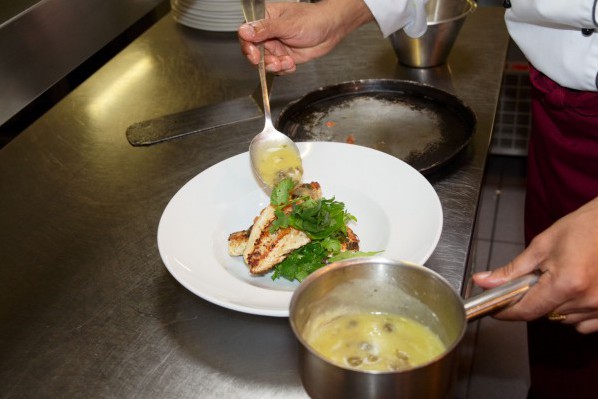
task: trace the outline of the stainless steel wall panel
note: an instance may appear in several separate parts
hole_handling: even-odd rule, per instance
[[[42,0],[33,4],[13,17],[9,17],[9,12],[19,12],[12,2],[0,6],[3,23],[0,26],[0,94],[0,125],[5,122],[29,104],[104,46],[161,3],[163,0]]]

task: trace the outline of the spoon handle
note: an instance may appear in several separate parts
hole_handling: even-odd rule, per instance
[[[264,57],[264,45],[260,43],[259,47],[260,51],[260,60],[258,66],[259,75],[263,102],[264,108],[265,124],[267,127],[272,126],[271,115],[268,86],[266,76]]]
[[[266,18],[265,17],[265,0],[242,0],[242,6],[245,19],[247,22],[251,22]]]
[[[273,127],[271,117],[271,113],[268,86],[266,76],[264,57],[264,46],[262,42],[258,46],[260,53],[260,58],[258,68],[263,103],[266,128]],[[244,15],[247,22],[251,22],[265,18],[265,0],[242,0],[242,6]]]

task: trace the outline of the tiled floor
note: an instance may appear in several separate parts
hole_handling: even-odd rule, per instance
[[[525,192],[525,157],[491,156],[488,163],[482,197],[475,244],[474,270],[479,271],[494,268],[504,264],[524,249],[523,232],[523,207]],[[511,399],[525,398],[529,384],[529,377],[527,357],[526,328],[525,323],[497,321],[489,316],[478,321],[469,326],[473,343],[470,347],[470,377],[460,391],[469,399]],[[473,294],[480,290],[474,289]]]
[[[498,112],[492,140],[492,153],[502,155],[514,155],[525,156],[527,152],[529,130],[531,125],[530,110],[530,88],[528,63],[525,61],[511,61],[506,63],[505,68],[500,99],[498,106]]]

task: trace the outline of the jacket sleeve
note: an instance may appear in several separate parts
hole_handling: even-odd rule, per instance
[[[384,37],[386,37],[398,30],[404,29],[406,34],[414,38],[419,37],[425,33],[427,26],[425,5],[428,0],[364,0],[366,4],[372,13]]]

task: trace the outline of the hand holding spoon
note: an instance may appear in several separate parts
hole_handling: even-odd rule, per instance
[[[259,44],[260,60],[258,66],[264,108],[265,124],[263,131],[254,137],[250,144],[249,151],[251,163],[255,172],[262,182],[270,188],[285,178],[289,177],[299,184],[303,172],[302,163],[299,151],[295,143],[286,135],[276,130],[272,123],[264,60],[264,44]],[[265,0],[242,0],[243,10],[247,22],[254,21],[265,18]]]

